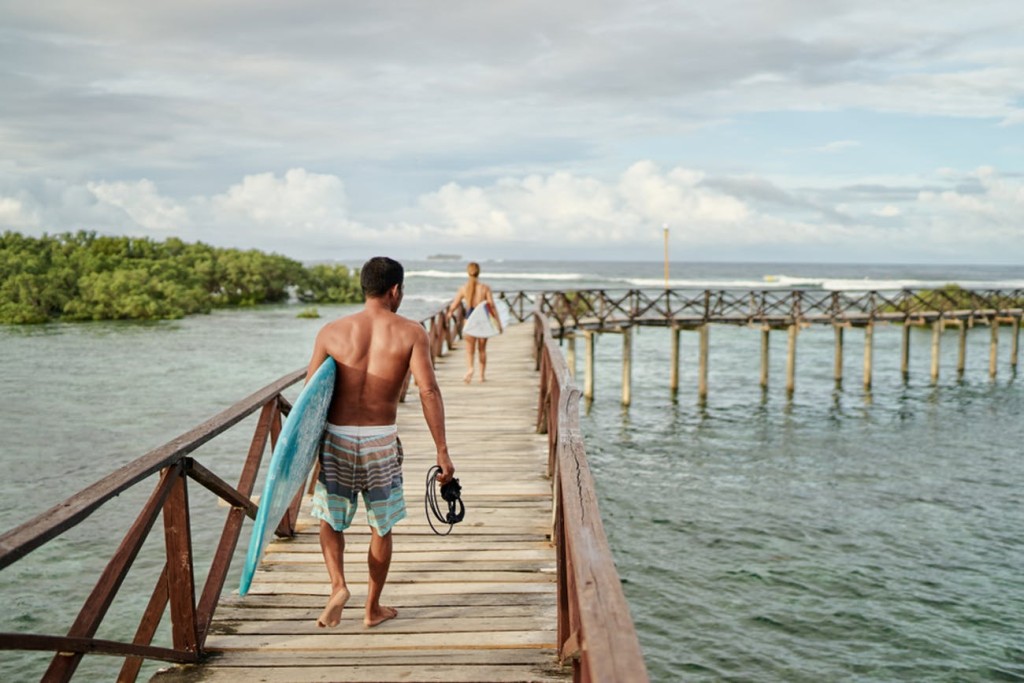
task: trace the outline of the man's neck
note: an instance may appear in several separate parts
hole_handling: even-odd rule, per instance
[[[388,296],[381,297],[366,298],[364,306],[364,310],[373,314],[388,313],[392,313],[396,312],[391,307],[391,303]]]

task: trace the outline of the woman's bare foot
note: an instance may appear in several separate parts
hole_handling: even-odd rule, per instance
[[[350,597],[350,592],[347,588],[343,588],[332,594],[325,608],[317,620],[317,626],[321,628],[337,626],[341,619],[343,609]]]
[[[373,627],[381,623],[397,616],[397,610],[391,607],[383,606],[379,606],[377,610],[373,611],[368,610],[364,621],[365,627]]]
[[[465,374],[463,379],[464,383],[468,384],[471,382],[473,374],[473,370],[471,369]]]

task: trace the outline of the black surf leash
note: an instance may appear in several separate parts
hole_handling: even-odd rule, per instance
[[[435,534],[443,536],[450,534],[454,524],[461,522],[465,515],[465,507],[461,500],[461,487],[457,478],[453,478],[447,483],[440,486],[440,496],[447,504],[448,509],[447,514],[443,514],[438,504],[437,475],[442,474],[442,469],[435,465],[428,470],[426,484],[425,509],[428,523]],[[433,525],[432,516],[442,523],[450,526],[444,534]]]

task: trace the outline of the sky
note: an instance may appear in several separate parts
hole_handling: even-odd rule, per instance
[[[1021,263],[1024,258],[1024,2],[1017,0],[717,0],[713,3],[634,0],[385,1],[178,0],[167,2],[49,0],[35,3],[0,0],[0,229],[32,235],[82,230],[269,250],[304,260],[347,260],[382,254],[414,259],[444,252],[474,258],[661,260],[667,226],[672,260],[881,263]]]

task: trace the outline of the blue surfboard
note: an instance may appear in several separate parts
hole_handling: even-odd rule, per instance
[[[240,582],[239,593],[244,596],[249,590],[253,577],[266,545],[295,496],[305,483],[317,455],[335,385],[336,365],[332,357],[328,357],[308,381],[295,402],[283,426],[272,454]]]

